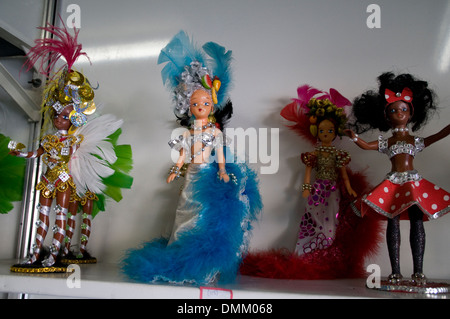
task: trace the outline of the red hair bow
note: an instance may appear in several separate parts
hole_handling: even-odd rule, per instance
[[[413,99],[413,93],[410,88],[405,87],[402,92],[395,93],[392,91],[388,89],[385,90],[385,98],[387,102],[388,105],[397,101],[403,101],[407,103],[411,103]]]

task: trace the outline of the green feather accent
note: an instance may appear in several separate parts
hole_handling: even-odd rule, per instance
[[[0,213],[5,214],[14,208],[12,202],[13,202],[22,200],[23,192],[23,187],[26,163],[26,159],[9,155],[8,145],[10,138],[0,134]]]
[[[106,201],[108,197],[113,199],[114,201],[118,202],[123,199],[122,190],[124,188],[130,189],[134,178],[127,174],[133,169],[132,151],[131,146],[127,144],[121,145],[117,145],[118,139],[123,130],[119,129],[106,138],[113,144],[115,153],[118,159],[113,163],[109,163],[109,166],[115,171],[111,176],[101,179],[106,187],[102,194],[97,194],[99,200],[94,203],[93,208],[92,215],[93,219],[100,211],[106,211]]]
[[[133,167],[132,154],[131,145],[119,145],[115,147],[115,153],[117,157],[117,159],[115,163],[111,165],[111,169],[112,168],[117,171],[121,171],[125,173],[129,173]]]

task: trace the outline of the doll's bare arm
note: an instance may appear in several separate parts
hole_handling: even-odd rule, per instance
[[[357,193],[352,189],[349,178],[347,172],[346,167],[344,166],[340,168],[341,174],[341,176],[344,182],[344,184],[348,193],[352,196],[357,197]]]
[[[218,146],[216,148],[217,157],[219,169],[218,175],[219,175],[220,180],[222,180],[226,183],[228,183],[230,179],[229,176],[226,171],[225,164],[226,162],[223,149],[223,145],[221,141]],[[216,138],[219,134],[221,137],[219,138],[223,139],[223,135],[220,134],[222,134],[219,129],[217,133],[216,134]]]
[[[312,167],[310,166],[306,166],[304,180],[304,184],[302,185],[311,185],[311,177]],[[304,188],[302,192],[302,196],[305,198],[309,196],[311,191],[309,188],[306,188],[302,187]]]
[[[428,137],[424,139],[424,143],[425,147],[426,147],[446,137],[450,134],[450,124],[437,133]]]

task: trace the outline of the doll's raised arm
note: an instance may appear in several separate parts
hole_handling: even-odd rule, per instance
[[[349,129],[345,129],[347,130],[344,130],[344,133],[351,138],[354,143],[362,149],[367,150],[378,150],[378,140],[370,142],[367,142],[359,137],[355,132]]]
[[[424,143],[425,147],[426,147],[446,137],[450,134],[450,124],[437,133],[426,138],[424,138]]]

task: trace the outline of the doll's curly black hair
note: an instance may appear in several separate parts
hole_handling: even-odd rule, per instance
[[[388,89],[394,92],[401,92],[405,88],[409,88],[413,93],[413,115],[409,121],[412,125],[412,131],[416,131],[424,125],[436,109],[435,98],[434,92],[429,88],[426,81],[419,80],[410,74],[401,74],[397,76],[391,72],[387,72],[382,74],[378,77],[379,87],[378,93],[372,90],[367,91],[353,101],[352,120],[347,125],[357,133],[363,133],[370,130],[377,129],[383,132],[388,131],[391,127],[386,114],[387,107],[387,102],[385,96],[385,90]]]

